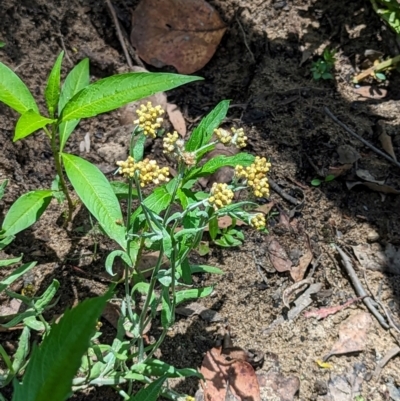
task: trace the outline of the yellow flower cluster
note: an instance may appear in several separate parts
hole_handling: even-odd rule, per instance
[[[176,144],[179,138],[179,136],[177,132],[175,131],[171,134],[172,133],[168,133],[164,136],[163,141],[163,153],[168,154],[170,154],[174,152],[176,147]]]
[[[208,199],[209,203],[213,206],[215,210],[217,210],[232,203],[233,197],[234,199],[234,194],[232,190],[228,188],[228,184],[224,183],[214,183],[210,191],[211,195]]]
[[[151,102],[148,102],[147,105],[142,104],[136,112],[139,118],[133,122],[137,125],[143,129],[145,135],[154,138],[156,137],[156,131],[160,128],[163,121],[162,115],[164,114],[164,110],[159,105],[155,107],[152,106]]]
[[[257,197],[269,197],[269,186],[268,179],[265,174],[269,171],[271,164],[267,162],[266,158],[257,156],[255,159],[253,164],[245,168],[239,165],[235,167],[235,174],[237,178],[245,180],[248,186],[250,186],[253,190],[254,195]]]
[[[247,145],[246,140],[247,142],[247,137],[245,136],[243,128],[235,129],[233,126],[231,129],[232,133],[226,130],[221,128],[217,129],[214,130],[214,133],[219,142],[220,142],[226,146],[233,145],[237,147],[238,148],[243,148]]]
[[[167,167],[160,168],[155,160],[144,159],[144,160],[136,163],[130,155],[126,161],[118,161],[117,164],[120,168],[119,172],[125,177],[130,178],[134,176],[136,171],[140,172],[139,173],[139,179],[141,187],[144,187],[149,184],[152,183],[156,185],[160,184],[162,182],[168,182],[169,168]]]
[[[264,214],[258,213],[251,218],[250,222],[251,226],[258,230],[263,230],[266,226],[266,222]]]

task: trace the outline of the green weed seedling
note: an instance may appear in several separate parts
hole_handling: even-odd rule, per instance
[[[319,58],[317,61],[312,63],[311,71],[314,80],[325,79],[323,80],[333,79],[332,71],[334,66],[335,61],[335,57],[336,51],[325,48],[322,58]]]
[[[327,175],[324,179],[316,178],[311,181],[311,185],[317,187],[324,183],[330,182],[334,180],[336,177],[333,175]]]
[[[84,301],[71,311],[67,311],[57,324],[49,325],[40,314],[58,285],[56,281],[44,298],[35,299],[31,305],[43,326],[40,330],[45,338],[33,351],[23,375],[14,380],[14,401],[64,400],[73,392],[92,386],[112,385],[123,399],[133,401],[156,401],[160,394],[172,400],[182,400],[186,398],[167,387],[167,379],[173,377],[200,376],[196,369],[176,368],[156,358],[155,353],[174,324],[176,307],[183,302],[207,296],[213,291],[213,287],[198,288],[193,284],[192,275],[196,273],[222,274],[221,270],[212,266],[191,264],[189,257],[192,251],[199,248],[204,231],[222,217],[230,216],[234,222],[239,219],[259,230],[265,230],[266,223],[264,214],[251,211],[258,206],[255,199],[269,197],[268,172],[271,164],[265,158],[240,152],[232,156],[217,156],[205,162],[205,157],[219,143],[241,149],[247,145],[243,129],[219,130],[229,108],[229,101],[221,101],[196,127],[186,142],[175,132],[163,136],[163,150],[176,164],[177,176],[169,177],[169,169],[144,156],[144,145],[147,137],[155,137],[160,131],[164,110],[149,103],[141,106],[137,113],[126,160],[116,161],[116,168],[123,180],[110,183],[103,173],[86,159],[64,152],[65,144],[80,119],[111,110],[125,103],[199,78],[167,74],[133,73],[114,76],[89,84],[88,61],[84,60],[71,71],[60,90],[61,53],[50,75],[45,92],[49,116],[41,116],[31,94],[22,82],[8,67],[0,63],[0,99],[21,114],[16,126],[14,140],[21,139],[42,128],[50,140],[62,193],[69,198],[63,170],[78,197],[99,224],[104,234],[116,243],[115,250],[110,253],[105,262],[105,270],[114,277],[114,263],[120,258],[125,269],[119,292],[112,287],[106,295]],[[9,238],[34,223],[54,196],[55,189],[33,191],[20,197],[9,209],[2,224],[2,238]],[[118,326],[112,342],[102,343],[97,320],[105,304],[112,297],[119,310]],[[234,167],[235,173],[232,183],[214,183],[209,192],[195,190],[198,180],[226,166]],[[150,250],[159,256],[145,278],[140,268],[141,261]],[[151,344],[147,341],[146,330],[154,321],[163,329]],[[245,240],[241,232],[224,232],[225,240]],[[245,199],[235,201],[235,192],[248,194]],[[142,383],[143,388],[135,394],[133,382]],[[3,359],[8,359],[15,378],[16,372],[8,355],[2,354]],[[24,349],[24,361],[29,353]],[[28,324],[23,318],[22,323],[29,328]]]

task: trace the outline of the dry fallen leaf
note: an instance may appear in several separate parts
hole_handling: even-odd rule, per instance
[[[225,319],[217,312],[211,309],[205,307],[199,303],[193,302],[185,306],[176,308],[176,313],[184,316],[189,317],[194,315],[198,315],[204,320],[208,322],[220,322]]]
[[[349,190],[358,185],[362,185],[368,187],[368,188],[377,192],[380,192],[384,194],[400,194],[400,190],[395,189],[391,186],[384,184],[379,184],[371,182],[363,182],[359,181],[355,182],[349,182],[349,181],[345,183],[347,184],[346,185]]]
[[[362,298],[353,298],[348,301],[344,304],[331,307],[321,308],[317,310],[310,311],[303,313],[306,318],[314,317],[318,320],[324,319],[325,318],[330,315],[334,314],[343,309],[344,309],[353,303],[358,301]]]
[[[233,359],[222,353],[222,347],[215,347],[206,353],[200,371],[205,379],[201,383],[203,391],[203,399],[209,401],[225,401],[227,396],[237,400],[243,400],[261,401],[259,387],[256,374],[252,366],[248,362]]]
[[[303,280],[304,276],[309,265],[313,259],[313,254],[311,248],[311,247],[308,236],[306,234],[306,245],[305,243],[306,252],[300,257],[299,262],[297,266],[293,266],[290,272],[292,279],[296,282]]]
[[[260,392],[263,400],[289,401],[293,401],[300,388],[300,381],[298,377],[293,376],[289,376],[285,377],[282,373],[272,370],[267,373],[264,372],[257,374],[257,376],[260,388]]]
[[[337,355],[355,352],[359,352],[365,349],[367,341],[367,331],[371,322],[371,318],[369,314],[365,312],[361,312],[350,317],[341,324],[339,330],[339,340],[334,345],[331,350],[323,359],[325,361],[333,355]]]
[[[353,89],[354,93],[355,93],[365,98],[376,99],[381,99],[387,96],[387,90],[383,88],[378,87],[369,85],[365,85],[367,86],[362,86],[358,88]]]
[[[292,263],[285,250],[276,239],[273,238],[269,240],[267,247],[270,261],[273,266],[278,272],[283,272],[288,271],[292,268]]]
[[[186,127],[186,123],[181,111],[177,105],[168,103],[166,109],[166,111],[168,114],[169,119],[173,127],[181,136],[183,138],[185,137],[187,132]]]
[[[130,39],[138,54],[144,61],[158,68],[168,65],[173,65],[181,74],[191,74],[205,66],[214,54],[226,29],[225,25],[213,7],[203,0],[142,0],[132,14],[132,29]]]
[[[397,161],[396,155],[393,148],[392,140],[391,136],[387,134],[385,129],[384,127],[384,123],[381,119],[377,124],[378,129],[380,133],[379,138],[380,141],[383,149],[396,161]]]

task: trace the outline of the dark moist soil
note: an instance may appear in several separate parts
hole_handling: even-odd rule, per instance
[[[227,0],[210,2],[220,13],[228,28],[213,58],[198,74],[206,79],[169,92],[168,99],[180,107],[190,128],[222,99],[232,99],[228,118],[244,127],[249,139],[248,152],[270,158],[272,165],[270,176],[285,192],[305,202],[297,208],[272,190],[271,198],[276,204],[274,211],[290,215],[302,228],[302,235],[284,231],[276,213],[269,221],[270,232],[292,255],[301,254],[307,233],[315,259],[320,258],[314,276],[315,281],[323,284],[323,292],[316,296],[310,309],[342,304],[356,295],[343,269],[332,242],[351,252],[351,246],[365,244],[371,239],[383,246],[400,246],[399,196],[376,192],[364,186],[348,189],[346,181],[356,181],[355,168],[368,170],[376,179],[385,180],[395,188],[400,188],[398,168],[350,136],[323,113],[324,106],[369,142],[380,148],[378,121],[392,138],[395,153],[399,156],[400,96],[400,74],[393,72],[385,84],[389,94],[382,100],[363,98],[355,93],[350,79],[360,67],[366,50],[373,49],[392,56],[398,53],[393,35],[381,22],[366,1],[254,1]],[[391,359],[378,378],[372,376],[377,363],[396,342],[373,318],[364,352],[331,357],[332,369],[322,369],[314,362],[327,354],[338,337],[340,322],[364,309],[361,302],[321,321],[299,317],[293,321],[287,320],[267,331],[273,321],[283,312],[282,293],[292,282],[287,273],[277,273],[268,261],[267,236],[243,227],[246,239],[242,247],[227,250],[212,246],[210,255],[202,258],[193,254],[195,260],[222,268],[226,275],[196,277],[196,285],[215,284],[214,295],[200,302],[219,313],[230,325],[236,345],[260,350],[279,359],[282,374],[300,378],[300,390],[294,399],[305,400],[323,399],[329,379],[362,366],[362,394],[365,400],[388,400],[387,381],[399,386],[400,369],[398,359]],[[63,46],[68,54],[62,69],[63,76],[82,58],[89,56],[93,81],[128,69],[105,2],[72,0],[47,2],[43,0],[16,1],[4,0],[0,8],[0,37],[7,45],[0,50],[0,60],[17,72],[38,99],[42,99],[47,75]],[[85,208],[79,208],[68,231],[62,227],[64,208],[53,201],[39,222],[19,235],[6,252],[8,257],[24,254],[23,262],[38,261],[33,279],[39,294],[55,278],[60,281],[59,301],[49,317],[86,298],[103,293],[110,281],[104,270],[104,260],[114,246],[94,229]],[[0,181],[11,181],[1,204],[3,216],[18,196],[30,190],[50,187],[55,174],[49,144],[43,132],[12,143],[17,114],[0,103]],[[162,359],[178,367],[199,367],[205,352],[212,347],[220,324],[207,322],[198,317],[178,317],[161,350]],[[115,158],[109,156],[111,149],[127,145],[129,134],[119,129],[117,111],[82,122],[70,140],[66,151],[80,155],[79,144],[87,132],[91,136],[91,151],[82,155],[106,171],[113,171]],[[366,274],[372,291],[380,291],[380,299],[390,309],[395,321],[399,321],[400,276],[367,270]],[[339,165],[337,148],[342,145],[352,146],[361,156],[356,165],[343,176],[315,188],[309,182],[330,167]],[[338,51],[333,80],[313,82],[309,68],[327,46]],[[75,400],[120,400],[114,389],[101,387],[73,395]],[[130,11],[137,1],[114,1],[123,27],[130,32]],[[193,394],[199,384],[193,378],[171,384],[178,390]],[[1,343],[10,351],[16,346],[16,332],[1,332]],[[147,149],[155,158],[163,158],[157,141]],[[112,338],[114,328],[104,319],[103,328],[105,338]],[[21,291],[23,280],[12,286],[14,291]]]

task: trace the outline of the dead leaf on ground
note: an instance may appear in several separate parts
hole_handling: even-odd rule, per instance
[[[365,349],[367,341],[367,332],[371,322],[371,318],[369,314],[365,312],[361,312],[350,317],[341,324],[339,330],[339,340],[334,345],[331,350],[323,359],[325,361],[333,355],[338,355],[362,351]]]
[[[204,320],[208,322],[220,322],[225,319],[217,312],[211,309],[205,307],[199,303],[194,302],[185,306],[176,308],[176,313],[188,317],[198,315]]]
[[[367,86],[362,86],[358,88],[353,89],[353,92],[365,98],[376,99],[381,99],[386,97],[387,95],[387,90],[376,86],[366,85]]]
[[[313,259],[313,255],[308,235],[305,235],[305,244],[306,252],[299,258],[299,262],[297,266],[293,266],[290,272],[292,279],[296,282],[303,280],[305,274],[308,267]]]
[[[274,268],[279,272],[291,271],[292,266],[292,262],[288,256],[285,250],[277,240],[271,237],[267,243],[267,248],[269,256],[270,261]]]
[[[342,164],[352,164],[359,160],[361,156],[360,155],[352,146],[348,145],[342,145],[337,148],[337,152],[339,156],[339,162]]]
[[[285,306],[289,309],[290,309],[290,297],[294,296],[294,298],[305,289],[305,288],[313,283],[313,278],[309,278],[295,283],[284,290],[282,296],[282,301]]]
[[[354,164],[344,164],[339,166],[329,167],[329,168],[327,172],[327,175],[332,175],[336,178],[343,175],[348,171],[352,169],[353,165]]]
[[[382,185],[370,182],[362,182],[359,181],[355,182],[346,182],[346,185],[348,189],[352,189],[354,187],[358,185],[362,185],[367,187],[372,190],[386,194],[400,194],[400,190],[398,190],[388,185]]]
[[[261,401],[259,387],[256,374],[252,366],[247,362],[240,360],[232,360],[229,356],[222,354],[222,347],[216,347],[207,352],[204,358],[200,371],[205,379],[201,383],[203,394],[203,399],[209,401],[226,401],[228,387],[230,393],[231,399],[243,400]]]
[[[396,161],[397,161],[396,155],[393,147],[392,140],[391,136],[387,134],[385,129],[384,127],[384,123],[381,119],[377,124],[378,130],[380,132],[379,139],[381,143],[383,149]]]
[[[205,66],[214,54],[226,29],[225,25],[214,8],[203,0],[165,0],[161,2],[157,0],[142,0],[132,14],[132,29],[130,39],[138,54],[144,61],[158,68],[168,65],[174,66],[180,74],[191,74]]]
[[[187,132],[185,120],[181,111],[177,105],[169,103],[167,103],[166,110],[167,113],[170,121],[175,131],[177,131],[181,136],[183,138],[185,137]]]
[[[316,317],[317,321],[325,318],[330,315],[334,314],[349,306],[355,302],[359,301],[362,298],[353,298],[348,301],[344,304],[330,307],[321,308],[316,310],[310,311],[304,313],[304,317],[308,318],[312,317]]]
[[[298,392],[300,388],[300,381],[298,377],[294,376],[289,376],[285,377],[282,373],[273,371],[266,373],[262,372],[257,374],[258,382],[259,383],[261,396],[263,400],[289,401],[293,401],[295,396]]]

